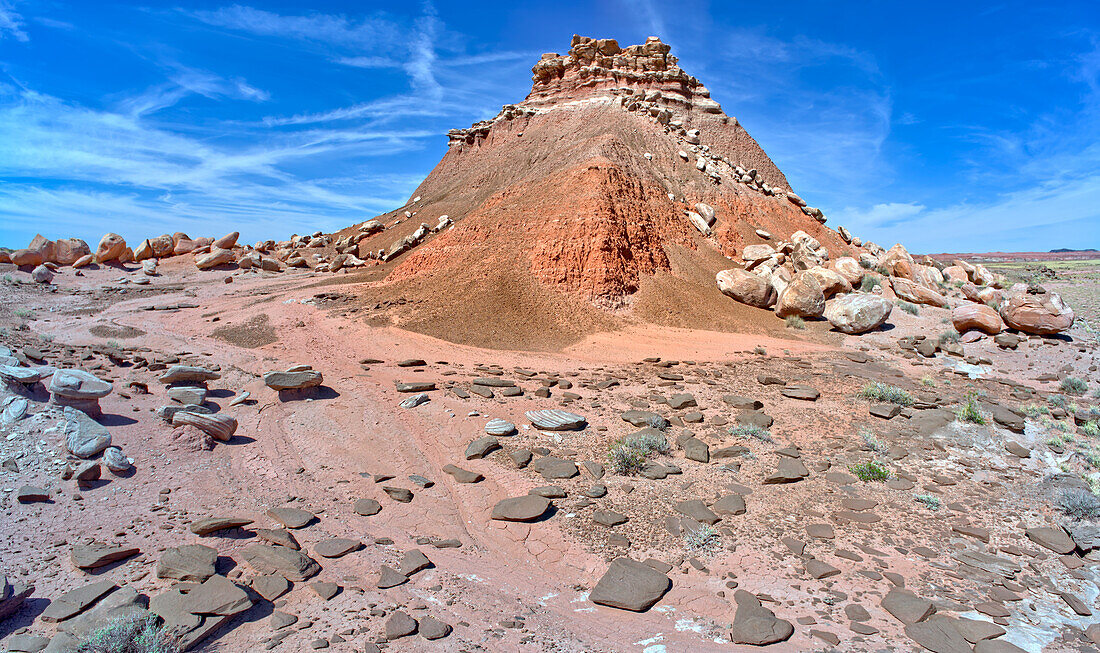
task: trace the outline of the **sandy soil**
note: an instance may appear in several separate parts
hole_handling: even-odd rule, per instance
[[[135,461],[135,473],[83,489],[57,476],[66,462],[42,388],[33,397],[30,418],[6,427],[0,457],[16,459],[19,472],[5,472],[1,550],[5,572],[34,580],[37,599],[0,626],[0,637],[20,629],[50,635],[53,627],[35,620],[50,598],[94,578],[111,578],[153,596],[174,582],[154,577],[154,564],[166,547],[199,542],[218,548],[221,572],[243,581],[254,575],[238,554],[255,539],[247,529],[200,538],[185,528],[190,521],[212,515],[244,516],[271,527],[265,510],[290,502],[320,515],[318,523],[295,533],[306,551],[328,536],[358,538],[367,546],[341,559],[323,559],[319,579],[338,583],[343,590],[327,602],[302,585],[273,604],[263,602],[206,640],[204,651],[261,649],[272,633],[266,617],[274,608],[300,617],[276,650],[311,650],[312,640],[340,635],[332,650],[357,650],[382,636],[386,615],[397,609],[438,618],[456,629],[448,638],[430,643],[416,636],[387,643],[388,650],[739,651],[724,635],[734,616],[732,586],[761,595],[777,616],[795,623],[795,636],[769,651],[829,650],[811,629],[837,634],[845,651],[913,646],[878,602],[893,585],[881,575],[889,570],[945,613],[971,617],[989,593],[989,578],[953,561],[950,554],[976,545],[949,529],[961,521],[984,526],[995,534],[988,548],[1018,546],[1022,605],[1009,604],[1008,639],[1033,651],[1082,650],[1088,618],[1073,617],[1051,587],[1077,593],[1097,609],[1092,553],[1073,571],[1022,537],[1023,528],[1061,521],[1048,494],[1037,483],[1078,459],[1056,454],[1043,443],[1056,428],[1035,420],[1023,434],[953,422],[930,430],[918,424],[922,409],[887,421],[870,416],[857,391],[869,380],[890,382],[932,405],[952,406],[972,390],[1004,405],[1041,404],[1056,383],[1035,381],[1040,373],[1062,370],[1097,384],[1095,344],[1078,338],[1027,341],[1016,352],[1000,350],[987,338],[966,345],[966,355],[990,360],[982,380],[952,373],[953,357],[921,358],[898,349],[899,336],[942,331],[943,310],[923,308],[920,317],[895,311],[891,330],[846,339],[815,323],[800,333],[772,326],[760,334],[701,331],[636,323],[590,335],[555,351],[483,350],[388,326],[374,326],[333,299],[314,299],[331,288],[311,273],[198,272],[181,258],[164,262],[149,287],[120,282],[142,276],[135,266],[62,273],[52,291],[29,282],[22,271],[0,287],[5,345],[38,347],[50,364],[81,367],[115,383],[115,391],[100,403],[115,442]],[[662,459],[683,471],[660,481],[612,474],[548,481],[511,463],[507,453],[540,447],[561,458],[604,463],[613,441],[636,430],[618,417],[629,408],[645,408],[671,418],[670,441],[688,429],[714,450],[737,443],[750,449],[749,456],[696,463],[676,447]],[[138,358],[218,366],[223,378],[211,383],[211,401],[241,424],[234,439],[207,451],[193,448],[193,433],[162,423],[153,410],[170,402],[155,373],[132,361]],[[593,605],[586,596],[613,558],[623,555],[669,563],[674,587],[652,610],[639,614]],[[699,498],[708,503],[732,490],[745,494],[748,512],[719,521],[717,546],[694,552],[667,526],[678,501]],[[568,492],[551,518],[530,525],[489,520],[495,502],[552,483]],[[92,539],[140,547],[143,554],[90,575],[72,567],[69,547]],[[721,399],[730,394],[756,398],[774,420],[771,443],[729,435],[739,412]],[[375,590],[377,570],[413,547],[425,552],[435,565],[396,589]],[[280,395],[263,385],[261,374],[308,363],[325,374],[322,388]],[[579,433],[548,433],[530,428],[523,411],[557,406],[585,415],[590,427]],[[520,428],[486,459],[465,461],[463,451],[493,416],[508,419]],[[495,369],[524,388],[524,396],[462,399],[453,392]],[[894,470],[898,485],[839,480],[830,474],[877,457]],[[811,475],[795,484],[763,485],[787,446],[796,446]],[[394,381],[434,380],[431,402],[414,409],[399,408]],[[815,581],[783,538],[803,541],[807,553],[841,570],[837,576]],[[822,392],[814,403],[790,398],[757,379],[766,373]],[[57,491],[51,503],[21,505],[9,493],[27,483]],[[865,606],[874,634],[855,634],[846,606]],[[458,484],[441,469],[450,463],[486,476],[479,484]],[[878,502],[866,524],[844,506],[854,497]],[[611,529],[592,522],[595,509],[620,512],[630,520]],[[356,515],[351,506],[360,497],[376,498],[384,508],[372,518]],[[678,392],[691,392],[699,406],[675,410],[662,401]],[[556,386],[539,398],[540,379],[569,379],[577,400]],[[412,503],[397,503],[380,490],[382,484],[412,489]],[[1010,438],[1036,450],[1023,461],[1003,451]],[[823,540],[806,535],[810,523],[830,523],[836,537]],[[933,493],[943,506],[934,512],[912,497]],[[608,487],[604,498],[584,497],[597,482]],[[231,408],[227,401],[244,390],[252,400]],[[437,549],[430,542],[454,538],[462,547]],[[424,367],[396,367],[407,358],[425,359]],[[409,476],[423,475],[433,485],[421,488]],[[872,452],[867,442],[881,442],[885,455]]]

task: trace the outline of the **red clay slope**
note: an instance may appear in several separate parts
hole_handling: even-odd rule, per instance
[[[606,329],[631,317],[631,305],[651,306],[639,292],[691,294],[667,300],[696,307],[697,319],[649,310],[632,316],[643,320],[704,328],[760,330],[763,316],[723,301],[714,286],[714,273],[728,266],[745,245],[764,242],[754,231],[762,228],[781,240],[802,229],[838,255],[845,248],[837,235],[790,200],[786,178],[736,120],[725,115],[699,82],[682,71],[659,40],[615,52],[617,44],[575,37],[569,56],[546,55],[535,67],[534,89],[522,104],[507,106],[495,119],[452,133],[450,150],[415,192],[414,217],[360,244],[363,252],[380,249],[412,232],[422,221],[433,226],[445,214],[456,224],[386,264],[392,270],[371,294],[412,298],[394,319],[398,324],[452,340],[484,345],[549,348],[565,345],[596,329]],[[474,304],[495,304],[490,318],[511,321],[519,333],[530,320],[539,342],[520,335],[505,342],[482,337],[484,325],[471,324]],[[717,221],[709,238],[698,231],[685,215],[700,200],[716,208]],[[527,296],[519,304],[499,302],[506,287],[523,288]],[[564,316],[530,315],[533,302]],[[743,184],[737,166],[756,180]],[[716,303],[718,307],[698,306],[699,301]],[[707,168],[696,167],[701,154]]]

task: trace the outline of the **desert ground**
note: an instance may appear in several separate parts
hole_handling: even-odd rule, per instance
[[[177,233],[130,242],[110,232],[97,244],[38,236],[25,248],[0,250],[0,639],[10,651],[597,651],[920,651],[974,653],[1095,651],[1100,644],[1100,348],[1100,271],[1094,258],[928,257],[863,241],[799,197],[766,154],[654,37],[634,47],[576,36],[567,55],[546,54],[535,66],[531,96],[492,119],[451,133],[448,154],[403,207],[333,233],[295,234],[253,244]]]

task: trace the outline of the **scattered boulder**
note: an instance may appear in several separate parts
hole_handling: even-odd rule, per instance
[[[528,522],[538,520],[549,510],[552,504],[549,500],[544,497],[529,494],[522,496],[509,498],[502,500],[495,505],[491,513],[491,519],[505,521]]]
[[[737,607],[732,626],[729,631],[729,637],[734,643],[758,646],[764,646],[787,640],[793,633],[793,625],[788,621],[777,618],[771,610],[764,608],[757,597],[749,592],[740,589],[735,592],[734,597]]]
[[[965,333],[970,330],[975,329],[991,335],[997,335],[1004,329],[1004,322],[996,310],[984,304],[969,302],[960,305],[953,309],[951,318],[953,326],[958,333]]]
[[[913,303],[930,305],[943,308],[947,306],[947,300],[939,293],[924,287],[912,281],[898,277],[893,277],[891,283],[894,293],[901,299]]]

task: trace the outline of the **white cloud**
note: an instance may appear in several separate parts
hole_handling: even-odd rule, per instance
[[[118,111],[95,110],[41,94],[10,88],[0,89],[0,177],[34,178],[34,183],[10,182],[0,186],[0,235],[42,228],[43,221],[56,231],[50,237],[76,235],[89,238],[88,230],[102,230],[105,223],[131,237],[145,237],[180,221],[203,225],[241,223],[241,231],[257,238],[279,235],[292,224],[339,226],[398,206],[419,181],[419,176],[342,177],[304,176],[294,173],[299,167],[346,170],[342,162],[357,159],[357,170],[370,170],[360,162],[366,157],[382,157],[419,148],[426,139],[438,138],[436,131],[357,128],[334,130],[311,128],[285,134],[230,125],[219,129],[246,137],[250,145],[216,146],[207,129],[200,137],[160,126],[149,108],[165,102],[155,93],[145,93],[131,101],[120,102]],[[202,86],[191,85],[187,92],[200,93]]]
[[[888,247],[895,242],[902,242],[913,252],[934,253],[938,252],[1043,251],[1063,247],[1095,247],[1100,239],[1100,177],[1083,177],[1061,184],[1039,185],[1008,193],[986,202],[962,202],[939,208],[930,209],[918,203],[895,203],[875,205],[866,210],[847,208],[830,216],[830,226],[844,225],[857,235]]]
[[[365,50],[387,49],[401,40],[399,27],[391,20],[379,16],[356,21],[343,16],[318,13],[306,15],[284,15],[240,5],[234,5],[212,11],[196,11],[189,14],[207,24],[262,36],[288,38],[315,43]]]
[[[0,0],[0,39],[2,39],[7,35],[21,42],[29,42],[29,37],[23,29],[22,16],[16,12],[12,4],[4,0]]]

